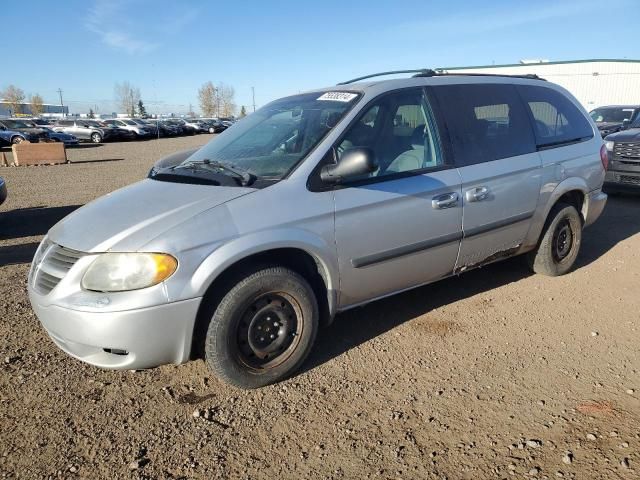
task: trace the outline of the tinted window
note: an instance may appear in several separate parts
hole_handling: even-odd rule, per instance
[[[350,127],[336,149],[339,160],[345,152],[352,148],[365,147],[373,150],[379,169],[366,177],[376,177],[440,166],[443,162],[438,136],[430,106],[422,89],[407,91],[403,91],[384,96],[367,108],[356,123]]]
[[[503,84],[471,84],[467,85],[450,85],[433,87],[447,125],[456,163],[460,165],[468,165],[526,154],[535,151],[535,143],[527,113],[513,85]]]
[[[593,130],[590,123],[575,105],[571,101],[558,91],[546,87],[528,86],[519,85],[518,88],[523,99],[529,107],[533,120],[537,146],[544,147],[557,146],[568,143],[589,139],[593,137]]]

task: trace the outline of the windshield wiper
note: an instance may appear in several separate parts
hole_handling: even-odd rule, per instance
[[[174,169],[181,168],[189,168],[204,165],[226,171],[234,175],[239,180],[242,186],[247,186],[251,184],[255,181],[256,177],[248,171],[236,166],[228,165],[216,160],[205,159],[198,161],[191,161],[174,167]],[[206,166],[205,169],[210,170]]]

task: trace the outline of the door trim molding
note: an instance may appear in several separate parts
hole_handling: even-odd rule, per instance
[[[449,234],[423,241],[398,247],[380,252],[352,259],[351,263],[354,268],[362,268],[394,259],[403,256],[408,255],[454,242],[460,241],[463,237],[462,231]]]
[[[535,212],[535,211],[526,212],[509,217],[483,225],[478,226],[464,231],[464,238],[468,238],[486,233],[490,231],[506,227],[532,218]]]

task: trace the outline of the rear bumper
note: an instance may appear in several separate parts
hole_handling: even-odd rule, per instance
[[[56,345],[68,354],[82,361],[102,368],[113,369],[137,369],[148,368],[171,363],[177,364],[185,362],[189,359],[194,325],[201,299],[197,298],[148,308],[116,312],[90,312],[74,310],[53,305],[45,306],[38,303],[39,295],[30,289],[29,294],[32,306],[42,325]],[[111,353],[114,349],[119,353]]]
[[[592,224],[599,218],[602,213],[606,204],[608,198],[606,194],[600,190],[591,191],[587,196],[585,220],[585,227],[586,227]]]

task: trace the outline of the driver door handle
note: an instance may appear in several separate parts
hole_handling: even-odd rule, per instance
[[[444,209],[454,207],[458,204],[459,195],[455,192],[452,192],[440,195],[439,195],[432,198],[432,208],[437,209]]]

